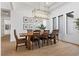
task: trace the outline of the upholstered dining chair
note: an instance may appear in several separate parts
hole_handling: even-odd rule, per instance
[[[60,41],[59,40],[59,29],[55,29],[57,30],[53,30],[53,31],[56,36],[56,40]]]
[[[40,47],[40,40],[39,35],[40,37],[40,32],[33,32],[33,36],[31,38],[32,43],[39,43],[38,44],[39,49]],[[32,50],[33,48],[33,44],[32,45]]]
[[[49,35],[49,30],[44,30],[44,33],[48,33]]]
[[[35,30],[32,32],[40,32],[40,30]]]
[[[16,30],[14,28],[14,34],[16,41],[16,51],[18,47],[22,46],[26,46],[27,44],[27,39],[25,38],[18,38],[17,33],[16,35]],[[24,43],[24,45],[21,44]],[[20,45],[19,46],[19,44],[20,44]]]
[[[50,43],[51,41],[51,45],[52,45],[52,41],[53,39],[54,43],[56,43],[55,38],[55,36],[53,31],[53,29],[51,34],[49,34],[49,38],[48,36]]]
[[[49,38],[48,40],[49,31],[47,29],[45,32],[45,29],[42,35],[41,34],[42,46],[44,46],[45,42],[46,40],[47,42],[47,46],[48,44]]]
[[[58,40],[59,30],[57,28],[56,30],[52,30],[52,33],[49,35],[49,39],[51,42],[52,45],[52,38],[54,40],[54,44],[56,44],[56,40]]]

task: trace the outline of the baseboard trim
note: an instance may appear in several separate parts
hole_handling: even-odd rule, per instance
[[[79,45],[74,43],[62,40],[58,40],[60,41],[71,44],[78,46],[79,46]]]

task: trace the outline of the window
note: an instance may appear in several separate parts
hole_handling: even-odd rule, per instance
[[[55,16],[53,19],[53,30],[57,28],[57,20]]]
[[[73,25],[73,21],[74,17],[73,13],[75,12],[71,11],[73,12],[66,13],[66,34],[68,34],[72,33]]]
[[[60,20],[63,20],[63,15],[59,15],[58,18],[58,29],[60,29]]]

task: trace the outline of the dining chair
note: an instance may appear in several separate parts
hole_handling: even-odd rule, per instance
[[[44,30],[44,33],[48,33],[49,35],[49,30]]]
[[[50,35],[49,33],[49,39],[51,42],[52,45],[52,38],[54,40],[54,44],[56,44],[56,40],[58,40],[58,38],[59,30],[57,28],[55,31],[54,29]]]
[[[60,41],[59,40],[59,29],[55,29],[57,30],[53,30],[56,36],[56,40]]]
[[[51,44],[52,46],[52,41],[53,39],[54,43],[56,43],[55,38],[54,32],[53,30],[51,34],[49,34],[49,37],[48,37]]]
[[[35,30],[32,32],[40,32],[40,30]]]
[[[31,38],[32,43],[38,43],[35,45],[38,45],[39,49],[40,47],[40,40],[39,35],[40,37],[40,32],[33,32],[33,36]],[[33,44],[32,45],[32,50],[33,48]]]
[[[41,34],[42,46],[44,46],[45,42],[46,40],[47,42],[47,46],[48,44],[48,40],[49,42],[48,35],[49,35],[48,31],[44,31],[42,35]]]
[[[27,44],[27,39],[25,38],[18,38],[17,33],[16,35],[16,30],[14,28],[14,34],[16,41],[16,51],[18,47],[22,46],[26,46]],[[24,45],[20,45],[23,43],[24,43]]]

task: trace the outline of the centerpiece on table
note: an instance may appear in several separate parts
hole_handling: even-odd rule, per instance
[[[37,27],[41,30],[40,34],[44,34],[43,33],[46,28],[42,23],[41,25]]]

